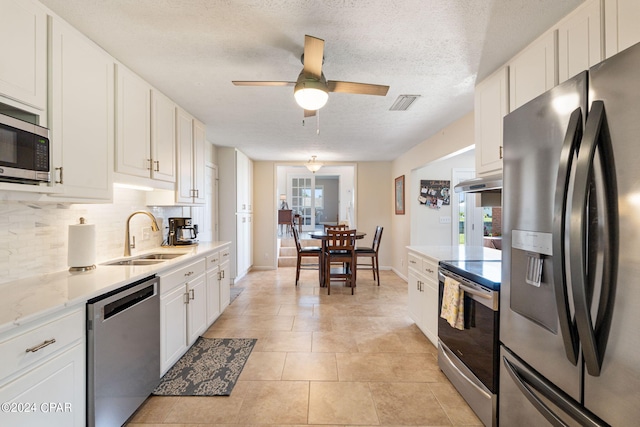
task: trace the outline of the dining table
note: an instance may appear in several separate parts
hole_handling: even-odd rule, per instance
[[[325,279],[324,275],[325,271],[325,262],[326,262],[324,254],[325,254],[329,239],[329,234],[324,230],[317,230],[309,233],[309,237],[313,239],[321,240],[321,249],[319,259],[319,279],[320,287],[326,287]],[[356,231],[355,238],[357,240],[363,239],[366,235],[366,233]]]

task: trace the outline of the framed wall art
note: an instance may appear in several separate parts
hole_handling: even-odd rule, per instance
[[[404,198],[405,176],[403,175],[395,179],[395,215],[405,215],[405,196]]]

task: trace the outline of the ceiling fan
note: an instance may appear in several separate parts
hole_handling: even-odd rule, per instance
[[[231,81],[235,86],[294,86],[294,96],[298,104],[305,110],[304,117],[314,116],[317,110],[323,107],[327,101],[329,92],[336,92],[384,96],[388,93],[389,86],[372,84],[340,81],[326,80],[322,71],[324,44],[324,40],[305,34],[304,52],[302,58],[303,68],[295,82],[287,81]]]

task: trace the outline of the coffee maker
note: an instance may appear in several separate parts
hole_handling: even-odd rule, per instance
[[[169,224],[169,231],[167,241],[169,246],[192,245],[197,244],[198,225],[192,223],[192,218],[183,217],[168,218]]]

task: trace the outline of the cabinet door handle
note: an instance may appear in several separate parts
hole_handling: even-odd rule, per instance
[[[219,281],[222,280],[222,272],[219,271],[218,274],[218,279]]]
[[[34,353],[46,347],[55,343],[57,339],[53,338],[49,340],[46,340],[42,343],[33,347],[29,348],[28,348],[24,351],[27,353],[31,352]]]
[[[222,278],[225,278],[225,270],[222,270],[221,274],[222,272]]]
[[[53,181],[58,184],[63,184],[63,167],[56,167],[55,170],[59,171],[59,177],[60,177],[59,181]]]
[[[195,296],[194,289],[190,289],[189,291],[190,295],[190,299],[193,300],[195,299]]]
[[[185,278],[186,277],[188,277],[192,275],[193,273],[193,271],[188,271],[190,272],[184,273]]]
[[[429,273],[433,273],[435,271],[433,270],[429,268],[428,268],[425,270]]]
[[[155,160],[157,161],[153,161],[153,162],[155,166],[154,171],[159,172],[159,160]]]
[[[501,146],[503,145],[499,146],[499,159],[503,160],[503,146]]]
[[[183,302],[186,304],[189,304],[189,292],[186,292],[183,294],[184,296],[185,297]]]
[[[146,167],[147,170],[151,170],[152,160],[152,159],[148,158],[150,159],[146,159],[147,166]]]

